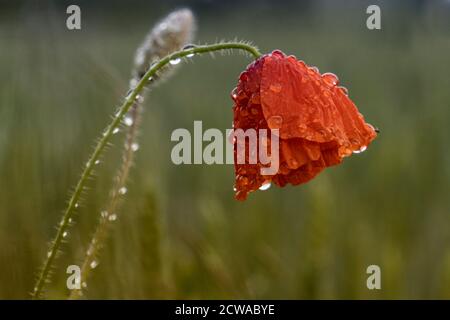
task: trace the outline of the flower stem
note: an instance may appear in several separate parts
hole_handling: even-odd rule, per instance
[[[32,299],[37,299],[41,297],[45,285],[49,278],[50,271],[58,253],[63,241],[64,235],[69,226],[72,217],[80,199],[82,193],[86,186],[87,182],[91,176],[95,165],[104,151],[115,130],[119,127],[123,118],[136,101],[136,99],[151,79],[163,68],[172,61],[194,54],[200,54],[218,51],[234,49],[245,51],[251,54],[256,59],[262,55],[257,48],[248,44],[236,42],[225,42],[216,44],[196,46],[170,54],[160,60],[151,66],[132,91],[128,94],[119,110],[114,116],[113,120],[107,127],[97,144],[86,165],[71,197],[58,228],[56,236],[52,242],[42,269],[40,273],[32,294]]]

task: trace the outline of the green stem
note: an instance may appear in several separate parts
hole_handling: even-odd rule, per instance
[[[187,49],[175,52],[163,58],[153,65],[149,69],[136,86],[128,95],[120,108],[98,142],[83,171],[81,176],[71,197],[58,228],[56,236],[51,245],[42,269],[40,273],[32,294],[33,299],[40,298],[46,282],[49,278],[50,271],[57,254],[62,244],[65,233],[69,226],[71,219],[80,199],[80,197],[92,173],[93,169],[100,157],[114,132],[120,125],[123,118],[152,77],[161,69],[174,60],[179,59],[194,54],[202,54],[217,51],[233,49],[242,50],[252,54],[255,59],[260,57],[261,53],[253,46],[243,43],[227,42],[217,44],[197,46]]]

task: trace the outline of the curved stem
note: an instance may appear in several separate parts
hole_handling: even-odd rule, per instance
[[[80,197],[92,173],[93,169],[108,143],[115,130],[119,127],[122,120],[146,85],[158,71],[174,60],[179,59],[194,54],[199,54],[231,49],[235,49],[245,51],[251,54],[255,59],[261,56],[261,54],[256,47],[244,43],[228,42],[216,44],[196,46],[183,50],[175,52],[163,58],[153,65],[150,68],[142,78],[134,89],[128,94],[119,110],[115,115],[112,121],[108,126],[101,137],[87,163],[71,197],[58,228],[56,236],[52,242],[42,269],[40,273],[32,294],[33,299],[39,298],[42,294],[46,281],[48,280],[50,271],[57,254],[62,244],[65,233],[69,226],[71,219],[80,199]]]

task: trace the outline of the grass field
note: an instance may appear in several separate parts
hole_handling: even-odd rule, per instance
[[[171,161],[171,132],[177,128],[193,129],[193,120],[202,120],[205,128],[230,129],[232,118],[230,92],[250,59],[242,55],[196,57],[182,66],[176,75],[153,90],[146,100],[138,153],[127,194],[114,229],[88,286],[86,298],[197,298],[201,299],[220,298],[369,298],[450,298],[450,147],[450,79],[450,6],[442,1],[413,1],[394,6],[382,1],[382,31],[369,31],[365,26],[367,1],[351,1],[345,6],[326,1],[277,5],[269,1],[227,4],[190,1],[198,20],[197,43],[210,43],[222,39],[249,39],[265,52],[278,48],[321,69],[336,73],[367,120],[381,129],[380,135],[365,153],[347,158],[341,166],[330,168],[306,185],[258,192],[242,203],[233,199],[234,174],[232,165],[175,166]],[[0,299],[28,298],[63,210],[96,140],[126,93],[134,51],[153,23],[181,3],[135,2],[127,7],[116,1],[107,6],[82,1],[82,31],[67,31],[64,3],[22,2],[14,4],[0,3],[0,199]],[[80,263],[107,197],[118,162],[124,134],[117,134],[83,200],[48,289],[49,298],[66,298],[66,266]],[[382,271],[382,290],[366,289],[366,266],[378,264]]]

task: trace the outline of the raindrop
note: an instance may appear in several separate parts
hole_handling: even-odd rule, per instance
[[[367,149],[367,146],[363,146],[358,150],[353,151],[354,154],[359,154],[363,152]]]
[[[191,44],[187,44],[189,45],[184,46],[182,50],[184,51],[192,49],[193,49],[197,46]],[[194,53],[188,53],[190,54],[186,55],[186,57],[190,58],[194,56],[196,54]]]
[[[345,87],[341,86],[339,87],[344,94],[348,96],[348,89]]]
[[[328,85],[335,86],[339,83],[339,79],[338,78],[335,74],[327,72],[327,73],[322,74],[322,78]]]
[[[126,116],[128,117],[125,117],[124,121],[125,125],[130,126],[132,126],[134,121],[133,122],[133,118],[130,116]]]
[[[123,195],[127,193],[127,188],[126,187],[122,187],[118,190],[119,194]]]
[[[237,190],[237,188],[235,187],[233,187],[233,191],[236,192]]]
[[[140,103],[142,103],[144,101],[144,97],[141,95],[136,95],[135,100],[136,101]]]
[[[109,214],[108,220],[111,221],[115,221],[117,219],[117,215],[115,214],[111,214],[110,216]]]
[[[236,99],[238,95],[237,92],[237,88],[234,88],[231,93],[232,98],[235,99]]]
[[[181,59],[180,58],[176,58],[169,61],[171,62],[168,62],[172,65],[176,65],[180,63],[181,61]]]
[[[270,129],[277,129],[281,128],[281,127],[283,120],[281,116],[271,116],[267,121],[268,125]]]
[[[113,134],[117,134],[120,130],[119,128],[114,128],[112,132]]]
[[[262,191],[268,190],[271,186],[271,183],[269,182],[265,183],[258,189]]]
[[[137,143],[132,143],[131,146],[131,150],[135,152],[135,151],[139,150],[139,144]]]
[[[90,264],[90,268],[93,269],[97,267],[98,266],[98,262],[95,260],[93,260]]]
[[[95,163],[96,165],[100,163],[100,160],[96,160]]]
[[[126,94],[125,100],[126,99],[128,99],[131,95],[132,94],[134,89],[129,89],[127,93]]]

